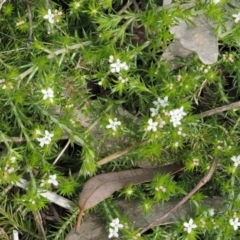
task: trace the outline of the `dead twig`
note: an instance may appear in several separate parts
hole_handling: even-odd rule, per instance
[[[116,14],[120,15],[130,6],[132,6],[130,5],[134,2],[132,1],[128,1],[127,4]]]
[[[4,139],[0,139],[0,143],[5,142],[5,141],[7,142],[11,142],[9,143],[13,142],[17,143],[26,142],[27,142],[27,139],[23,137],[9,137],[11,138],[7,138],[3,140]],[[59,139],[57,140],[62,140],[69,139],[69,135],[64,135]]]
[[[154,227],[155,226],[159,225],[159,224],[173,212],[177,210],[180,207],[193,195],[203,186],[210,180],[214,172],[217,165],[217,160],[218,159],[214,158],[211,166],[207,175],[203,177],[197,185],[190,191],[188,195],[187,195],[177,204],[169,211],[165,214],[156,220],[146,227],[141,230],[141,234]]]
[[[137,0],[132,0],[133,3],[135,8],[136,8],[137,12],[140,13],[140,9],[137,2],[135,1]]]
[[[213,115],[219,113],[230,110],[235,108],[239,108],[240,106],[240,101],[236,102],[235,102],[228,105],[226,105],[212,109],[201,113],[195,116],[200,117],[205,117]]]
[[[49,23],[47,25],[47,33],[50,34],[51,32],[51,27]],[[45,3],[46,9],[50,9],[49,6],[49,1],[47,0],[45,0]]]
[[[32,42],[33,29],[32,18],[31,8],[28,0],[26,0],[27,10],[28,19],[29,25],[29,30],[28,37],[26,45],[26,49],[29,49],[30,45]]]
[[[100,166],[105,164],[109,162],[126,154],[134,148],[135,148],[135,146],[132,146],[128,147],[124,149],[114,153],[114,154],[108,156],[104,158],[97,162],[97,165]],[[145,141],[141,143],[140,142],[139,146],[143,145],[147,142]]]
[[[39,236],[41,240],[46,240],[46,237],[42,222],[42,219],[39,211],[35,212],[37,213],[33,213],[35,222],[36,222],[36,224],[38,231]]]
[[[70,138],[62,150],[57,157],[53,163],[54,166],[60,158],[66,150],[68,147],[71,141],[70,142]]]

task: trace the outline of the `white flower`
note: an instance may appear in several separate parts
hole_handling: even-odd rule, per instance
[[[158,122],[153,122],[152,118],[151,117],[148,121],[149,126],[147,128],[148,131],[152,130],[154,132],[158,131],[157,130],[157,128]]]
[[[114,120],[110,119],[109,120],[109,125],[108,125],[105,127],[109,129],[110,128],[114,131],[118,130],[116,129],[118,128],[116,127],[121,125],[121,122],[116,119],[118,118],[114,118]]]
[[[217,4],[221,1],[219,0],[213,0],[214,5],[215,4]]]
[[[51,139],[54,135],[55,134],[50,133],[46,130],[45,129],[45,134],[44,139],[45,137],[46,141],[50,143]]]
[[[47,182],[54,185],[54,186],[58,186],[58,181],[56,179],[57,177],[55,173],[54,175],[50,175],[48,181]]]
[[[185,223],[183,224],[185,228],[185,232],[186,231],[189,233],[191,233],[192,229],[197,228],[197,227],[196,223],[195,225],[193,219],[191,218],[187,224],[187,222],[183,222]]]
[[[240,225],[240,222],[237,220],[239,220],[237,216],[234,220],[232,219],[229,220],[230,225],[232,225],[235,231],[236,230],[237,230]]]
[[[114,63],[113,61],[110,65],[111,71],[113,73],[117,72],[115,73],[119,73],[122,69],[127,70],[128,70],[128,67],[126,63],[124,62],[122,63],[118,58]],[[112,61],[112,59],[110,55],[111,60],[110,58],[109,61]]]
[[[240,163],[240,155],[238,156],[234,156],[230,159],[234,162],[234,166],[237,167]]]
[[[123,228],[123,227],[122,223],[121,225],[119,220],[117,217],[115,220],[114,218],[110,224],[110,226],[114,228],[114,229],[118,231],[119,228]]]
[[[240,21],[240,12],[237,13],[239,14],[235,14],[231,15],[236,19],[234,20],[236,24],[237,23]]]
[[[44,89],[40,91],[43,93],[43,100],[45,100],[49,99],[51,103],[53,101],[54,93],[52,89],[50,88],[46,89],[48,90],[44,90]]]
[[[118,232],[118,228],[117,230],[115,229],[109,228],[109,234],[108,238],[117,237],[118,238],[119,237]]]
[[[49,22],[49,23],[53,24],[54,22],[54,17],[55,15],[51,13],[51,9],[48,9],[48,15],[47,13],[44,17],[45,20],[46,18]]]
[[[47,141],[46,143],[45,138],[37,138],[38,142],[39,140],[40,146],[40,147],[44,147],[42,146],[47,145]]]
[[[46,129],[45,132],[45,136],[42,138],[38,138],[36,139],[40,142],[40,146],[43,147],[45,145],[46,145],[50,144],[51,140],[51,139],[54,135],[51,133],[49,133]]]
[[[209,215],[212,216],[215,214],[214,209],[212,208],[208,210]]]
[[[150,108],[151,113],[151,117],[153,117],[157,115],[159,110],[158,106],[157,108]]]
[[[182,108],[172,110],[168,113],[170,113],[170,118],[171,116],[170,122],[172,122],[174,127],[179,126],[177,125],[181,125],[181,122],[180,122],[184,115],[185,117],[186,113],[183,111],[183,107],[180,107]]]
[[[168,101],[168,97],[167,95],[164,99],[158,98],[157,101],[154,101],[153,104],[156,105],[157,108],[161,107],[165,107],[169,105]]]

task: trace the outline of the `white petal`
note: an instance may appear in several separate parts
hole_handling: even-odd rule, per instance
[[[117,72],[116,71],[115,68],[111,67],[110,71],[113,73]]]
[[[149,125],[150,125],[154,122],[153,121],[151,117],[148,121]]]
[[[156,132],[157,130],[157,129],[154,125],[152,128],[153,132]]]
[[[53,185],[58,186],[58,184],[59,184],[57,180],[53,180],[52,183]]]

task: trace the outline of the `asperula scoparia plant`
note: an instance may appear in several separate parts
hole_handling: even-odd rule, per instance
[[[240,4],[236,1],[173,1],[168,5],[155,0],[150,1],[72,0],[67,3],[63,1],[16,2],[9,0],[0,4],[0,106],[1,110],[0,133],[0,184],[1,192],[0,215],[0,226],[3,231],[2,236],[12,237],[13,231],[17,231],[21,239],[64,239],[76,221],[77,205],[72,205],[59,212],[60,217],[47,218],[44,212],[52,201],[48,194],[53,193],[72,202],[76,202],[85,182],[95,175],[132,169],[152,165],[160,167],[169,164],[184,164],[184,170],[175,177],[168,174],[154,176],[151,182],[137,185],[130,185],[116,192],[105,206],[97,205],[93,212],[101,213],[104,218],[108,238],[121,236],[125,239],[161,239],[166,237],[178,239],[233,239],[238,236],[240,213],[238,209],[240,152],[239,147],[239,95],[240,63],[239,54]],[[147,217],[155,204],[163,204],[172,199],[182,200],[209,170],[215,157],[218,161],[211,180],[189,199],[196,209],[193,215],[189,214],[166,226],[154,227],[152,233],[142,233],[114,206],[118,200],[124,198],[129,201],[138,199]],[[186,57],[171,49],[172,43],[178,41],[186,48],[189,42],[203,47],[200,52],[206,51],[205,46],[211,47],[215,40],[218,50],[216,60],[210,63],[208,56],[203,60],[198,50],[189,49]],[[214,206],[214,214],[210,214],[202,202],[205,197],[222,196],[224,207]],[[187,31],[184,39],[173,34],[173,27],[180,26],[182,21],[196,30],[192,35]],[[206,31],[198,31],[198,20],[204,14]],[[89,80],[97,86],[97,92],[93,92],[88,86]],[[200,37],[208,31],[211,39]],[[41,224],[36,220],[39,213],[43,220]]]

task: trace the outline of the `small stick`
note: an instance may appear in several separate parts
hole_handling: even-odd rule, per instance
[[[50,34],[51,34],[51,28],[49,22],[47,25],[47,33]],[[45,5],[48,10],[49,8],[49,1],[47,0],[45,0]]]
[[[39,236],[41,240],[47,240],[46,237],[43,225],[42,224],[42,218],[39,211],[35,212],[37,213],[33,213],[35,222],[36,222],[36,224],[38,231]]]
[[[70,138],[62,150],[57,157],[53,163],[54,166],[60,158],[66,150],[70,143],[70,141],[71,143]]]
[[[195,187],[190,191],[188,195],[187,195],[178,203],[169,211],[165,214],[159,218],[143,229],[142,229],[140,233],[142,234],[143,233],[155,226],[159,225],[162,220],[169,216],[169,215],[180,207],[194,194],[203,186],[210,180],[212,176],[217,165],[217,160],[218,159],[214,158],[211,166],[207,175],[203,177]]]
[[[129,147],[128,147],[124,149],[114,153],[115,154],[110,155],[106,157],[105,157],[99,161],[97,163],[98,167],[99,166],[103,165],[113,160],[126,154],[130,151],[135,147],[137,146],[131,146]],[[147,142],[145,141],[144,141],[140,143],[139,146],[143,145]]]
[[[120,15],[134,2],[131,0],[132,1],[128,1],[127,4],[116,14]]]
[[[140,9],[137,2],[135,1],[137,0],[132,0],[133,3],[135,8],[136,8],[137,12],[140,13]]]
[[[195,116],[200,117],[205,117],[213,115],[219,113],[226,111],[231,109],[238,108],[240,107],[240,101],[236,102],[235,102],[228,105],[226,105],[212,109],[201,113]]]
[[[129,146],[131,147],[128,147],[124,149],[114,153],[115,154],[108,155],[110,156],[105,157],[99,161],[97,163],[98,167],[99,166],[103,165],[117,158],[126,154],[133,149],[133,146]]]
[[[9,143],[13,142],[17,143],[26,142],[27,142],[27,139],[23,137],[9,137],[11,138],[7,138],[3,140],[4,139],[0,139],[0,143],[5,141],[7,142],[11,142]],[[64,135],[59,139],[57,140],[62,140],[69,139],[69,135]]]
[[[29,27],[29,32],[27,41],[26,45],[26,49],[28,49],[29,48],[32,41],[33,30],[32,21],[32,17],[31,8],[28,0],[26,0],[27,10],[28,15]]]
[[[19,240],[19,233],[15,228],[13,231],[13,240]],[[8,239],[10,238],[5,238]]]

